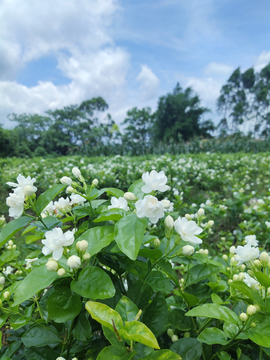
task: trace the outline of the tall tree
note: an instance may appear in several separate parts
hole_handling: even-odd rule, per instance
[[[158,104],[158,108],[155,114],[154,123],[155,139],[163,141],[173,140],[177,142],[181,138],[185,141],[197,136],[210,137],[209,131],[214,130],[214,126],[211,120],[201,121],[204,114],[211,110],[200,106],[200,100],[198,95],[194,94],[192,89],[190,87],[184,90],[180,86],[178,82],[172,94],[169,94],[160,98]]]
[[[240,131],[242,125],[251,122],[250,127],[255,136],[260,129],[263,131],[260,133],[265,135],[269,132],[270,120],[269,103],[270,105],[270,64],[263,69],[258,73],[255,73],[253,68],[251,68],[242,73],[239,67],[232,74],[225,85],[221,87],[220,95],[217,101],[217,109],[222,114],[222,118],[219,124],[220,132],[224,134],[233,133]]]

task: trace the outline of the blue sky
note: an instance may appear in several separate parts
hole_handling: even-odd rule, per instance
[[[184,89],[190,85],[200,97],[203,105],[209,107],[212,111],[211,118],[216,122],[219,117],[215,111],[215,103],[221,87],[239,65],[243,71],[252,66],[258,71],[270,61],[270,4],[269,0],[141,0],[26,0],[1,0],[0,26],[0,122],[6,127],[15,126],[6,118],[9,113],[43,113],[47,110],[78,103],[93,97],[102,96],[109,105],[109,112],[119,125],[124,119],[127,111],[136,106],[140,108],[148,106],[155,110],[160,96],[172,91],[178,81]]]

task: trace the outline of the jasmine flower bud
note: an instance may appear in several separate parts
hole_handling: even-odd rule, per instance
[[[58,276],[63,277],[61,276],[65,275],[66,272],[65,269],[61,268],[57,271]]]
[[[74,255],[72,255],[72,256],[68,258],[67,263],[68,266],[72,269],[77,269],[79,268],[81,264],[81,260],[78,256]]]
[[[4,292],[3,296],[5,300],[9,300],[10,296],[11,295],[9,291],[5,291],[7,292]]]
[[[128,192],[124,193],[124,196],[123,196],[125,200],[129,201],[133,201],[138,199],[137,198],[132,192]]]
[[[97,186],[99,182],[98,179],[94,179],[92,182],[93,187],[94,186]]]
[[[4,276],[0,276],[0,286],[3,286],[5,283],[5,277]]]
[[[83,256],[83,259],[86,260],[90,259],[90,254],[89,253],[85,253]]]
[[[193,254],[194,252],[194,247],[190,245],[186,245],[182,248],[183,252],[184,257],[185,256],[189,256]]]
[[[269,261],[269,256],[267,252],[262,252],[260,255],[260,259],[263,267],[266,267],[268,265]]]
[[[165,227],[166,227],[170,230],[172,230],[174,226],[174,222],[173,218],[169,215],[165,218],[164,225],[165,223]]]
[[[255,306],[253,305],[249,305],[247,308],[247,314],[251,316],[251,315],[255,314],[257,310]]]
[[[248,317],[248,315],[246,313],[242,312],[239,316],[240,320],[244,322],[247,321]]]
[[[66,176],[63,176],[60,180],[61,183],[65,185],[69,185],[69,187],[72,183],[72,179]]]
[[[46,264],[46,266],[47,270],[52,271],[57,271],[58,267],[58,264],[56,260],[55,262],[55,260],[51,258],[51,260],[50,258]]]
[[[78,179],[80,180],[82,176],[81,173],[81,172],[78,167],[74,167],[72,170],[73,175]]]
[[[76,244],[77,251],[78,250],[82,252],[85,252],[87,250],[88,246],[88,242],[85,240],[80,240],[82,241],[78,241]]]

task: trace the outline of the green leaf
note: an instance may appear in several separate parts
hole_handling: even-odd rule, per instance
[[[142,320],[145,325],[150,328],[150,329],[156,337],[160,336],[164,331],[165,325],[166,327],[168,312],[167,305],[164,294],[160,292],[158,292],[152,300],[152,302],[148,305],[143,313],[143,320]]]
[[[217,344],[225,345],[229,343],[231,341],[228,341],[226,336],[225,333],[221,330],[217,328],[210,327],[205,329],[199,334],[199,335],[197,338],[198,341],[208,344],[208,345]]]
[[[230,360],[231,359],[230,355],[226,352],[222,351],[222,352],[218,354],[219,359],[222,360]]]
[[[169,314],[168,319],[168,323],[176,328],[176,329],[184,331],[187,331],[193,328],[192,322],[191,318],[185,316],[185,311],[179,309],[175,309]]]
[[[1,268],[4,264],[9,263],[13,260],[17,258],[20,254],[20,252],[14,249],[10,249],[12,250],[6,250],[0,257],[0,266]]]
[[[95,222],[112,221],[117,221],[123,217],[123,216],[128,213],[124,210],[120,209],[113,209],[106,211],[100,214],[94,221]]]
[[[132,192],[138,199],[143,199],[143,198],[145,194],[141,189],[145,184],[145,182],[141,179],[140,179],[136,181],[129,187],[128,192]]]
[[[32,219],[26,216],[24,216],[17,219],[13,220],[4,226],[0,233],[0,247],[3,245],[11,238],[21,229],[25,226],[29,224]]]
[[[223,302],[223,301],[217,294],[213,293],[212,295],[211,293],[211,298],[213,302],[214,303],[218,305],[222,304]]]
[[[35,207],[37,215],[40,215],[41,211],[55,198],[58,194],[66,188],[66,185],[58,184],[53,186],[39,196],[35,204]]]
[[[11,319],[10,322],[10,326],[15,330],[16,330],[20,328],[27,324],[31,319],[31,317],[27,318],[23,317],[19,317],[15,320]]]
[[[82,306],[80,296],[75,294],[72,294],[69,288],[65,287],[59,287],[52,292],[49,297],[47,301],[47,310],[49,315],[54,321],[58,323],[62,323],[74,319],[80,312]]]
[[[20,304],[26,300],[29,299],[37,293],[37,292],[46,288],[58,277],[57,272],[48,271],[45,265],[40,265],[42,266],[34,267],[33,269],[27,276],[20,284],[16,290],[14,294],[14,304],[11,306],[15,306]]]
[[[159,350],[152,352],[152,353],[145,357],[144,358],[143,360],[181,360],[180,356],[177,354],[169,350]]]
[[[124,191],[121,190],[116,188],[103,188],[103,191],[107,193],[109,195],[111,195],[117,197],[117,198],[125,196],[124,195]]]
[[[257,279],[260,283],[262,286],[266,287],[270,287],[270,280],[269,276],[268,276],[265,274],[261,272],[254,272],[255,275]]]
[[[93,266],[88,266],[82,270],[79,274],[78,281],[74,280],[71,283],[71,290],[80,295],[87,298],[96,299],[105,299],[113,297],[115,294],[115,289],[113,284],[109,276],[105,271],[97,267]]]
[[[127,297],[126,296],[122,296],[115,308],[115,310],[119,313],[122,318],[123,321],[130,321],[135,320],[135,318],[139,311],[138,307]]]
[[[114,227],[112,226],[98,226],[100,227],[95,227],[88,230],[83,233],[76,241],[72,247],[72,253],[76,253],[76,244],[78,241],[85,240],[89,243],[88,244],[87,252],[89,252],[91,256],[95,255],[97,253],[105,247],[107,247],[113,241],[114,237]]]
[[[123,322],[121,317],[118,313],[118,312],[112,309],[108,306],[104,304],[96,302],[90,301],[88,301],[85,306],[87,311],[89,312],[93,319],[97,321],[103,325],[103,326],[107,327],[112,331],[114,332],[114,324],[115,326],[118,331],[119,330],[124,327],[123,326]]]
[[[209,264],[199,264],[192,267],[189,272],[188,279],[186,285],[187,287],[193,284],[197,283],[210,277],[211,275],[220,271],[220,267],[218,266],[213,265]]]
[[[73,334],[75,338],[79,341],[86,341],[91,338],[92,334],[92,331],[90,322],[86,316],[84,312],[81,312],[76,320],[76,322],[73,330]]]
[[[257,291],[251,288],[246,284],[242,281],[232,281],[234,282],[230,283],[230,286],[236,289],[245,295],[249,298],[254,302],[259,305],[259,306],[264,307],[264,305],[263,301],[261,297]]]
[[[147,283],[151,286],[154,291],[155,292],[162,291],[167,294],[168,294],[172,291],[173,287],[173,286],[171,283],[169,278],[159,271],[152,271],[148,277],[147,279]]]
[[[202,346],[200,342],[199,342],[194,338],[184,338],[177,340],[170,348],[170,350],[178,354],[182,357],[182,360],[198,360],[201,358],[202,352]]]
[[[237,315],[230,309],[224,306],[219,305],[215,304],[203,304],[203,305],[196,307],[192,309],[186,313],[186,316],[196,316],[200,317],[213,318],[233,323],[239,325],[241,324],[241,322]]]
[[[143,240],[143,237],[147,223],[148,223],[148,219],[144,218],[142,219],[138,218],[136,214],[129,214],[118,221],[115,226],[115,240],[117,244],[121,251],[125,254],[132,260],[136,260],[141,245]]]
[[[132,359],[135,354],[135,352],[130,352],[126,349],[121,346],[117,346],[113,345],[114,346],[109,346],[104,348],[99,354],[97,358],[97,360],[127,360]]]
[[[30,225],[23,231],[21,235],[24,235],[29,232],[32,231],[38,227],[34,226],[33,225],[32,223],[31,225]]]
[[[102,325],[102,328],[104,335],[109,342],[110,342],[112,346],[113,345],[120,346],[118,345],[122,343],[123,342],[119,340],[116,334],[117,333],[113,331],[109,329],[109,328]]]
[[[144,248],[145,249],[140,249],[138,256],[140,256],[155,260],[157,260],[161,258],[163,254],[162,253],[160,250],[156,249],[152,249]]]
[[[48,346],[47,347],[37,348],[32,347],[24,349],[24,352],[27,360],[41,360],[56,359],[58,355],[59,354],[54,351]]]
[[[199,298],[195,296],[195,295],[180,291],[177,288],[175,291],[174,289],[174,294],[182,298],[187,302],[190,307],[192,307],[196,305],[200,302]]]
[[[270,315],[268,314],[263,314],[265,315],[259,314],[255,314],[252,320],[256,323],[256,327],[252,328],[249,329],[246,333],[249,339],[256,343],[257,345],[262,346],[268,348],[270,348]]]
[[[124,328],[125,329],[120,329],[119,332],[120,337],[126,340],[133,341],[135,341],[154,348],[159,349],[160,348],[157,342],[156,338],[149,328],[144,324],[138,321],[132,321],[127,323],[126,324]]]
[[[58,332],[53,326],[47,327],[46,325],[40,324],[36,324],[33,326],[23,334],[21,339],[26,347],[42,347],[42,346],[58,344],[61,342],[61,338]]]
[[[234,338],[237,333],[239,332],[239,328],[236,324],[225,322],[224,322],[223,326],[223,330],[226,336],[230,338]],[[244,332],[241,332],[237,337],[236,339],[246,339],[248,338]]]
[[[57,226],[61,226],[62,225],[62,221],[53,216],[48,216],[42,219],[43,222],[39,221],[34,222],[33,225],[34,225],[40,229],[40,230],[45,231],[51,230],[55,227]]]
[[[44,238],[44,233],[42,233],[38,235],[31,235],[27,236],[25,241],[27,245],[28,244],[29,244],[36,241],[41,239]]]

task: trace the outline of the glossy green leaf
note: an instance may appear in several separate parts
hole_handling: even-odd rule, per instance
[[[94,299],[105,299],[113,297],[115,294],[115,289],[113,284],[109,276],[105,271],[97,267],[93,266],[88,266],[83,269],[80,273],[77,281],[73,280],[71,283],[71,290],[80,295],[87,298]]]
[[[235,324],[227,322],[224,322],[223,326],[223,330],[226,336],[231,339],[235,337],[239,331],[239,327]],[[241,332],[237,337],[237,339],[248,339],[248,338],[245,333],[246,332]]]
[[[232,310],[227,307],[215,304],[203,304],[203,305],[196,307],[192,309],[186,313],[186,316],[195,316],[202,317],[213,318],[237,324],[241,324],[241,322],[238,317]]]
[[[93,319],[97,321],[103,325],[103,326],[107,327],[112,331],[114,331],[114,325],[118,331],[119,330],[124,327],[123,326],[123,322],[121,317],[118,313],[118,312],[112,309],[108,306],[104,304],[96,302],[90,301],[88,301],[85,306],[87,311],[89,312]]]
[[[218,356],[220,360],[230,360],[231,358],[229,354],[227,352],[223,351],[219,353]]]
[[[116,188],[103,188],[104,192],[105,192],[109,195],[111,195],[117,197],[117,198],[125,196],[124,195],[124,191],[121,190]]]
[[[91,338],[92,334],[92,331],[90,322],[86,315],[88,313],[81,312],[76,320],[74,327],[73,332],[74,337],[79,341],[86,341]]]
[[[142,199],[146,194],[141,190],[142,186],[146,185],[145,184],[145,182],[141,179],[140,179],[136,181],[129,187],[128,192],[132,192],[138,199]]]
[[[13,306],[19,305],[21,303],[35,295],[37,292],[46,288],[58,277],[57,272],[47,270],[46,265],[42,265],[34,268],[27,276],[20,284],[16,290],[14,294],[14,302]]]
[[[145,345],[155,348],[155,349],[159,349],[159,346],[155,336],[154,335],[148,327],[144,324],[138,321],[133,321],[126,323],[126,324],[124,328],[119,330],[119,333],[120,337],[126,340],[139,342]]]
[[[82,306],[81,300],[79,295],[73,294],[72,293],[69,288],[65,287],[59,287],[52,292],[49,297],[47,301],[47,310],[49,315],[51,319],[58,323],[62,323],[73,319],[80,313]]]
[[[99,354],[97,358],[97,360],[128,360],[133,358],[135,354],[135,352],[129,352],[128,350],[121,346],[117,346],[113,345],[114,346],[109,346],[104,348]]]
[[[158,292],[158,294],[157,292],[149,305],[148,305],[143,313],[143,317],[142,320],[145,325],[151,330],[156,337],[160,336],[164,331],[167,322],[168,310],[167,305],[164,294],[162,292]]]
[[[136,214],[129,214],[118,221],[115,226],[115,240],[117,244],[121,251],[125,254],[132,260],[136,260],[140,247],[142,243],[145,230],[146,226],[149,220],[145,218],[142,219],[138,218]]]
[[[91,256],[95,255],[97,253],[105,247],[107,247],[113,241],[114,237],[114,227],[112,226],[98,226],[100,227],[95,227],[88,230],[83,233],[76,241],[72,247],[72,253],[76,253],[76,244],[78,241],[85,240],[89,243],[88,244],[87,252],[89,252]]]
[[[189,272],[188,279],[186,285],[187,287],[193,284],[195,284],[210,277],[211,275],[220,271],[220,267],[218,266],[213,265],[209,264],[199,264],[192,267]]]
[[[109,341],[111,345],[114,345],[119,346],[123,341],[123,340],[118,338],[116,332],[111,330],[107,327],[103,325],[102,326],[103,333],[107,340]]]
[[[172,292],[173,286],[173,285],[168,277],[167,277],[162,273],[159,271],[152,271],[147,278],[147,283],[151,286],[155,293],[156,292],[161,291],[167,294]]]
[[[1,267],[7,263],[9,263],[13,260],[17,258],[20,254],[20,252],[14,249],[4,251],[0,257],[0,267]]]
[[[261,272],[254,272],[255,275],[257,279],[260,283],[262,286],[266,287],[270,287],[270,277],[265,274]]]
[[[112,209],[101,213],[94,221],[95,222],[112,221],[117,221],[123,217],[127,212],[125,210],[119,209]]]
[[[130,321],[135,320],[135,318],[139,311],[138,307],[127,297],[126,296],[122,296],[115,308],[115,310],[119,313],[122,318],[123,321]]]
[[[144,248],[145,249],[140,249],[138,256],[140,256],[155,260],[157,260],[161,258],[163,254],[162,253],[160,250],[156,249],[152,249]]]
[[[264,304],[262,299],[258,292],[250,287],[242,281],[234,281],[229,285],[233,288],[236,289],[240,292],[248,297],[255,303],[262,307],[264,307]]]
[[[21,339],[26,347],[42,347],[42,346],[58,344],[61,342],[61,338],[57,330],[52,326],[49,327],[45,325],[41,324],[35,324],[23,334]]]
[[[66,185],[58,184],[53,186],[39,196],[35,204],[35,207],[37,215],[40,215],[41,211],[55,198],[58,194],[66,188]]]
[[[10,321],[10,326],[15,330],[16,330],[22,327],[28,323],[31,319],[31,317],[27,318],[26,317],[22,317],[18,316],[16,320],[12,319]]]
[[[182,360],[197,360],[201,359],[202,351],[202,344],[199,342],[194,338],[184,338],[177,340],[170,348],[170,350],[178,354],[182,357]]]
[[[27,360],[41,360],[56,359],[58,355],[58,353],[57,353],[48,346],[44,347],[38,348],[30,347],[32,348],[26,348],[24,351],[25,355]]]
[[[226,345],[231,341],[228,341],[226,336],[224,332],[221,330],[217,328],[211,327],[204,329],[199,335],[197,338],[198,341],[205,343],[209,345],[216,344]]]
[[[51,230],[55,227],[57,226],[61,226],[62,225],[62,221],[57,218],[53,216],[45,216],[47,217],[43,218],[42,223],[41,221],[37,221],[33,223],[37,228],[43,231],[46,231]]]
[[[171,311],[168,317],[168,323],[173,326],[177,329],[183,331],[187,331],[193,328],[193,326],[192,321],[190,317],[185,316],[186,313],[187,312],[179,309],[175,309]]]
[[[253,320],[256,324],[256,327],[252,328],[249,329],[246,333],[249,339],[256,343],[257,345],[262,346],[266,348],[270,348],[270,315],[268,314],[263,314],[265,315],[259,314],[255,314]]]
[[[20,230],[25,226],[29,224],[32,219],[26,216],[24,216],[17,219],[13,220],[5,225],[2,229],[0,233],[0,247],[3,245],[11,238]]]
[[[157,350],[142,359],[145,360],[181,360],[180,356],[177,354],[169,350]]]
[[[211,293],[211,298],[213,302],[214,303],[218,305],[222,304],[223,302],[223,301],[217,294],[213,293],[212,295]]]

